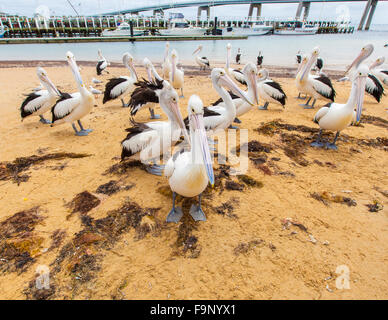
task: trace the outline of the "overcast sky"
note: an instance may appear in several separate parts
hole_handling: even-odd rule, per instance
[[[0,11],[13,14],[32,16],[38,6],[45,5],[50,9],[52,14],[59,15],[71,15],[75,13],[66,0],[0,0]],[[182,2],[182,0],[171,1],[159,0],[142,0],[141,2],[132,0],[69,0],[78,12],[83,15],[102,13],[130,8],[138,7],[140,2],[143,5],[150,5],[168,3],[175,3]],[[309,17],[312,19],[323,19],[337,17],[342,14],[349,14],[353,24],[357,24],[362,14],[366,2],[361,2],[355,1],[351,3],[347,2],[339,3],[312,3]],[[263,4],[262,17],[272,17],[287,18],[294,17],[296,12],[297,4]],[[211,9],[211,16],[228,17],[236,16],[241,17],[247,16],[249,5],[237,5],[233,6],[225,6],[215,7]],[[375,24],[381,24],[388,23],[386,18],[388,11],[388,2],[380,1],[377,6],[373,22]],[[182,12],[187,17],[195,17],[197,8],[194,7],[169,10],[175,12]]]

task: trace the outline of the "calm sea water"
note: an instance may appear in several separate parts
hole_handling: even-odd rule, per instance
[[[274,35],[250,37],[246,40],[221,40],[193,41],[176,41],[170,43],[170,47],[177,49],[182,63],[189,63],[194,61],[192,53],[201,42],[203,46],[202,55],[208,57],[210,61],[220,62],[225,61],[226,51],[226,45],[229,41],[232,45],[232,52],[233,58],[239,47],[242,51],[242,62],[255,61],[260,49],[264,57],[264,64],[272,65],[287,66],[295,63],[295,55],[298,51],[309,52],[315,46],[319,46],[326,66],[341,69],[351,61],[365,44],[371,43],[376,47],[371,59],[375,59],[379,56],[386,56],[388,61],[388,49],[383,46],[388,43],[388,25],[381,25],[370,31],[356,32],[352,34],[325,34],[301,36],[280,36]],[[35,44],[0,45],[0,60],[64,60],[66,51],[71,50],[79,60],[97,61],[97,49],[102,50],[105,57],[110,61],[121,61],[122,54],[127,51],[133,55],[136,61],[140,63],[145,56],[155,62],[162,62],[166,42],[160,41],[155,42],[141,42],[129,43],[125,42],[109,43]]]

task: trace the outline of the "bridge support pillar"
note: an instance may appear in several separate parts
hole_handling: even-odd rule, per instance
[[[300,1],[298,6],[295,18],[295,20],[300,20],[301,15],[302,11],[303,10],[304,10],[303,15],[303,20],[306,20],[308,17],[311,3],[309,2],[304,1]]]
[[[155,15],[159,14],[163,17],[164,17],[164,13],[163,9],[157,9],[153,10],[153,16],[157,16]]]
[[[206,11],[207,16],[207,20],[211,19],[210,18],[210,7],[208,6],[202,6],[198,7],[197,15],[197,19],[199,20],[201,19],[202,11]]]
[[[364,26],[365,22],[366,18],[367,20],[365,27],[365,30],[369,30],[373,17],[378,1],[379,0],[368,0],[358,27],[358,30],[362,30]],[[368,20],[367,18],[368,16]]]
[[[257,21],[261,15],[262,4],[260,3],[251,3],[249,8],[249,12],[248,16],[249,20],[253,20],[252,19],[253,12],[255,8],[257,9],[257,13],[256,17]]]

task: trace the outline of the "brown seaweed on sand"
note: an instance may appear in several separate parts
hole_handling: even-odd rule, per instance
[[[83,191],[75,196],[66,206],[72,210],[70,216],[73,214],[78,212],[82,214],[85,214],[94,208],[98,206],[101,202],[102,201],[88,191]]]
[[[344,197],[339,195],[334,195],[329,193],[325,191],[319,193],[315,192],[310,194],[312,198],[323,203],[328,207],[330,202],[337,203],[345,204],[349,206],[349,207],[353,206],[357,206],[357,202],[355,200],[348,197]]]

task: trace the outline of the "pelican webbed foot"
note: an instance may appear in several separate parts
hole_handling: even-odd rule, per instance
[[[239,127],[231,125],[227,128],[230,129],[240,130],[239,129]]]
[[[183,216],[183,212],[181,208],[179,207],[175,207],[176,192],[173,192],[173,207],[169,213],[166,219],[166,222],[171,222],[178,223],[182,217]]]
[[[308,97],[307,96],[306,94],[303,98],[301,95],[301,92],[300,94],[299,92],[298,97],[295,98],[297,99],[304,100]]]
[[[46,119],[41,115],[40,116],[40,120],[39,121],[44,124],[51,124],[52,122],[50,120]]]
[[[163,165],[159,165],[153,164],[155,165],[147,165],[146,167],[146,171],[151,174],[159,176],[162,176],[165,166]]]
[[[195,204],[192,205],[189,212],[192,217],[195,221],[206,221],[206,217],[201,207],[201,202],[202,194],[199,195],[199,200],[197,205]]]
[[[338,138],[340,132],[338,131],[336,134],[336,135],[332,143],[327,143],[326,146],[327,149],[335,150],[339,150],[338,149],[336,145],[336,142]]]
[[[154,109],[150,108],[149,109],[150,115],[150,119],[159,119],[162,117],[159,115],[154,113]]]
[[[122,98],[121,99],[123,109],[124,108],[129,107],[129,104],[126,104]]]
[[[235,123],[241,123],[241,120],[236,117],[234,120]]]
[[[79,120],[77,121],[81,130],[81,132],[85,132],[89,133],[93,131],[92,129],[84,129],[84,127],[82,125],[81,121]]]
[[[325,146],[325,144],[319,141],[314,141],[316,142],[312,142],[310,145],[310,146],[318,148],[321,148]]]
[[[258,109],[261,110],[268,110],[268,107],[269,103],[267,102],[263,105],[265,106],[259,106]]]
[[[309,101],[310,102],[312,98],[310,97],[305,104],[300,104],[298,105],[306,108],[307,107],[312,107],[309,105]]]

